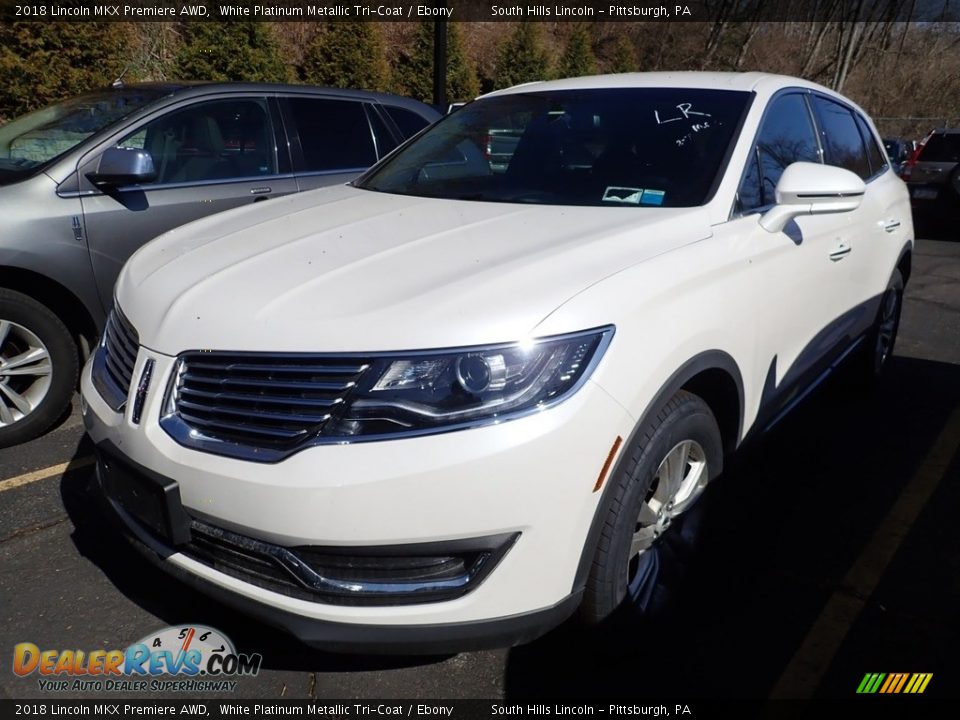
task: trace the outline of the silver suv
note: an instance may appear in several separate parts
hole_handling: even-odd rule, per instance
[[[5,224],[0,240],[0,448],[38,436],[62,415],[76,386],[79,364],[102,331],[117,275],[127,258],[146,241],[178,225],[233,207],[299,191],[347,182],[440,116],[435,110],[417,101],[384,94],[268,84],[144,84],[119,86],[84,95],[16,119],[0,128],[0,212]]]

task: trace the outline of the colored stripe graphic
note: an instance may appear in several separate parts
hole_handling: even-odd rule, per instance
[[[908,678],[908,674],[902,672],[900,680],[897,685],[897,686],[891,691],[895,693],[900,693],[902,689]]]
[[[896,685],[900,678],[900,674],[894,673],[888,676],[886,681],[883,684],[879,691],[882,695],[892,691],[890,687]]]
[[[857,694],[901,694],[923,694],[932,678],[932,673],[866,673],[856,691]]]
[[[932,678],[932,673],[918,673],[913,675],[904,692],[915,694],[921,694],[925,691],[927,686]]]
[[[871,694],[876,693],[881,683],[886,676],[884,673],[866,673],[857,690],[857,693],[862,694]]]

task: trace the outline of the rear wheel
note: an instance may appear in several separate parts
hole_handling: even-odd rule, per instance
[[[7,447],[33,438],[47,430],[66,410],[76,384],[79,362],[77,348],[67,328],[49,309],[26,295],[6,289],[0,289],[0,447]]]
[[[882,374],[893,353],[899,328],[904,287],[903,279],[899,270],[895,270],[882,296],[873,327],[867,337],[866,344],[860,356],[857,371],[860,381],[868,386],[876,382]]]
[[[580,613],[585,621],[593,623],[602,621],[616,610],[627,595],[636,596],[650,573],[649,554],[671,528],[697,501],[722,464],[722,446],[720,433],[715,417],[707,404],[696,395],[681,390],[657,414],[647,427],[641,429],[611,482],[617,483],[610,490],[613,494],[589,574]]]

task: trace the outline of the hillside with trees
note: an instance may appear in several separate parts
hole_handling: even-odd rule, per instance
[[[448,24],[448,98],[459,101],[499,87],[533,80],[603,72],[643,70],[760,70],[804,77],[844,92],[869,110],[886,134],[921,135],[935,125],[960,124],[960,25],[942,22],[911,23],[895,21],[894,2],[877,2],[872,17],[845,16],[849,3],[825,0],[828,22],[750,22],[729,20],[721,11],[713,22],[620,22],[586,23],[538,22],[477,22]],[[216,22],[186,23],[0,23],[0,118],[9,118],[86,89],[103,86],[121,76],[127,81],[184,79],[286,81],[390,91],[430,101],[432,93],[432,23],[376,23],[343,21],[326,23]]]

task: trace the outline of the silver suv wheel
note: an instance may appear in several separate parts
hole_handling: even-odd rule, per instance
[[[24,326],[8,320],[0,319],[0,427],[8,426],[23,419],[35,410],[45,398],[50,389],[52,366],[49,351],[40,338]]]
[[[77,344],[67,327],[48,307],[21,293],[0,287],[0,449],[29,440],[45,431],[65,414],[76,386],[79,362]]]

